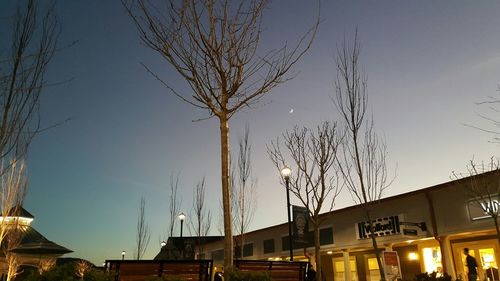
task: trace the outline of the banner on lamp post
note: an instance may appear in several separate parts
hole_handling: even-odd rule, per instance
[[[309,221],[309,212],[307,208],[293,205],[292,207],[293,213],[293,243],[306,244],[308,243]]]

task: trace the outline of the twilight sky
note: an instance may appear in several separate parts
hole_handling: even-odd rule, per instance
[[[146,198],[146,215],[153,235],[145,258],[152,258],[159,249],[159,241],[167,237],[168,189],[171,174],[179,174],[183,212],[191,210],[193,187],[204,175],[207,181],[208,203],[217,220],[220,196],[220,166],[218,124],[216,119],[192,123],[207,114],[180,101],[143,69],[140,62],[147,64],[179,91],[191,94],[183,81],[158,55],[141,44],[137,32],[118,0],[110,1],[87,0],[83,1],[57,1],[56,10],[64,28],[59,44],[66,45],[78,39],[77,44],[58,53],[50,66],[48,79],[52,82],[71,81],[44,90],[41,111],[43,124],[49,125],[71,117],[69,122],[41,134],[34,140],[28,159],[30,186],[25,206],[35,216],[34,227],[48,238],[75,251],[71,256],[86,258],[99,265],[106,259],[119,258],[123,249],[130,258],[135,244],[135,228],[140,197]],[[368,76],[370,103],[378,131],[386,139],[392,171],[397,167],[397,178],[385,195],[389,196],[449,181],[452,171],[462,171],[469,159],[485,160],[498,153],[498,146],[489,142],[492,136],[462,125],[468,123],[488,128],[489,124],[476,115],[488,111],[474,104],[497,94],[497,85],[500,81],[500,1],[432,0],[407,1],[397,0],[322,0],[321,6],[322,23],[313,47],[294,68],[296,78],[276,88],[255,108],[243,110],[231,120],[231,136],[234,149],[245,125],[250,124],[254,172],[258,180],[258,204],[251,230],[286,222],[286,197],[277,172],[267,156],[265,147],[285,130],[297,125],[315,126],[324,120],[337,120],[337,114],[332,102],[335,49],[345,36],[351,38],[357,26],[362,44],[361,62]],[[279,47],[287,40],[292,45],[313,23],[317,8],[316,1],[282,0],[273,1],[264,15],[262,50]],[[0,5],[0,55],[7,53],[11,18],[18,0],[3,0]],[[346,190],[337,203],[337,208],[351,205],[352,201]],[[218,235],[217,223],[213,223],[211,234]],[[44,6],[53,1],[41,1]]]

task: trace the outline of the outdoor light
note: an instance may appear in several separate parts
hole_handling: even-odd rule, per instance
[[[121,252],[122,258],[123,261],[126,253],[126,252],[124,250]]]
[[[160,244],[162,248],[166,245],[166,242],[165,241],[161,241],[161,243]]]
[[[289,167],[285,165],[284,168],[281,169],[281,174],[285,180],[288,180],[290,176],[292,171],[291,171],[290,167]]]
[[[182,211],[178,216],[178,217],[180,221],[184,221],[186,217],[186,216]]]
[[[181,224],[180,231],[180,237],[182,237],[183,229],[183,224],[186,217],[186,216],[182,211],[178,216],[179,219]]]
[[[286,190],[287,198],[287,208],[288,218],[289,238],[289,243],[290,261],[293,261],[293,257],[292,228],[291,222],[290,205],[289,182],[290,181],[291,169],[286,164],[281,170],[281,174],[285,181]]]
[[[415,252],[410,252],[408,255],[409,260],[415,261],[418,260],[418,254]]]

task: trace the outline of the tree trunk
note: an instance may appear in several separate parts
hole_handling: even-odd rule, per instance
[[[498,215],[494,215],[496,216],[492,216],[492,218],[494,221],[496,231],[497,235],[497,238],[500,246],[500,230],[498,222]],[[497,259],[497,264],[500,259],[500,252],[499,254],[496,250],[497,253],[495,258]]]
[[[500,245],[500,230],[498,222],[498,216],[492,216],[493,221],[494,221],[497,237],[497,239]]]
[[[243,253],[244,245],[244,239],[243,232],[241,233],[240,246],[241,244],[240,249],[240,259],[243,259],[244,255]]]
[[[380,275],[380,279],[381,281],[385,281],[385,271],[382,263],[382,259],[380,253],[374,233],[374,229],[372,220],[370,214],[368,210],[366,210],[367,218],[369,222],[370,234],[374,251],[375,251],[376,258],[379,269]]]
[[[319,225],[316,225],[315,223],[314,227],[315,253],[316,273],[316,280],[321,281],[323,280],[322,277],[321,254],[320,251],[320,236]]]
[[[432,226],[433,236],[436,241],[438,241],[441,255],[442,272],[448,274],[448,270],[447,265],[446,256],[444,248],[445,244],[444,238],[439,235],[438,230],[437,223],[434,206],[432,198],[429,192],[425,192],[426,197],[428,202],[429,210],[431,217],[431,222]]]
[[[231,197],[229,183],[229,167],[230,163],[229,158],[229,125],[227,115],[222,114],[219,118],[220,122],[221,151],[221,168],[222,190],[222,195],[224,218],[224,269],[229,268],[233,263],[233,245],[232,224],[231,207],[230,203]]]

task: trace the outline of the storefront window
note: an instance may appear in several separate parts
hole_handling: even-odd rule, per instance
[[[343,258],[339,258],[334,260],[334,280],[337,281],[345,281],[345,270]],[[350,260],[351,280],[353,281],[357,281],[358,279],[356,267],[356,263],[355,258],[351,258]]]
[[[483,249],[479,249],[479,253],[482,267],[488,280],[494,281],[498,281],[499,280],[497,263],[496,262],[495,257],[495,253],[493,248],[481,248]]]
[[[439,275],[442,274],[442,269],[441,254],[440,247],[433,247],[429,248],[422,248],[424,267],[425,271],[429,273],[433,272],[437,272]]]
[[[468,269],[466,263],[466,257],[463,253],[465,248],[469,248],[469,255],[475,258],[478,265],[477,269],[478,275],[477,280],[486,281],[499,281],[498,266],[500,265],[497,259],[498,253],[498,242],[495,238],[490,240],[484,240],[470,241],[462,243],[452,243],[455,265],[457,270],[457,274],[464,276],[467,276]]]
[[[367,259],[368,267],[368,280],[371,281],[376,281],[381,280],[381,278],[378,265],[377,260],[376,258],[369,258]]]

